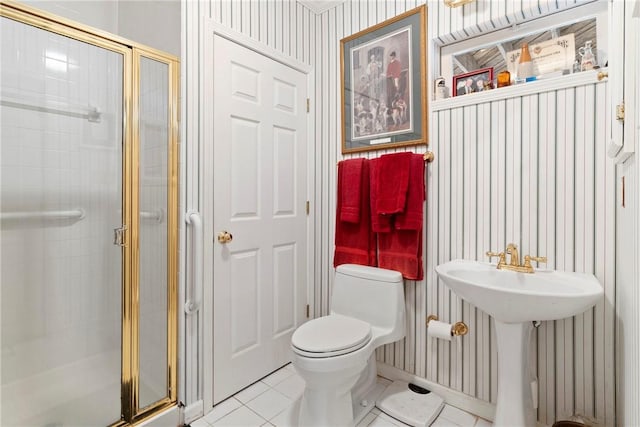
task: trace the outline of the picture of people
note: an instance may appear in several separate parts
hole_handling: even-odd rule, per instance
[[[342,154],[427,144],[428,139],[428,107],[426,75],[427,66],[426,43],[426,5],[422,5],[340,39],[340,83]]]
[[[410,50],[411,28],[407,27],[359,46],[351,50],[351,81],[355,83],[355,88],[352,92],[352,140],[368,139],[412,131],[411,97],[412,91]]]
[[[484,68],[467,73],[454,76],[453,79],[453,96],[456,96],[480,92],[486,90],[491,87],[491,83],[493,79],[493,68]]]

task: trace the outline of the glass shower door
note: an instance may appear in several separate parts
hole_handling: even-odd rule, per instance
[[[121,246],[114,245],[114,230],[123,224],[123,95],[125,52],[115,47],[100,47],[3,17],[0,22],[1,40],[0,119],[1,207],[1,388],[2,426],[58,426],[63,425],[102,426],[111,424],[121,419],[121,355],[123,255]]]
[[[169,203],[169,187],[168,174],[169,170],[170,126],[169,104],[170,98],[169,65],[143,56],[135,56],[139,65],[139,165],[139,175],[140,227],[139,225],[140,269],[139,290],[140,294],[139,347],[139,408],[145,408],[167,397],[169,388],[168,359],[169,297],[170,293],[169,284],[168,258],[169,232],[167,213],[171,211]]]

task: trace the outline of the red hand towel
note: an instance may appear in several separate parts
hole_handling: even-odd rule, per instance
[[[391,215],[379,215],[377,212],[376,207],[378,196],[379,168],[379,158],[377,159],[373,159],[369,161],[370,171],[370,180],[371,222],[372,232],[387,232],[391,231]]]
[[[339,162],[338,167],[338,175],[342,177],[342,185],[340,189],[341,199],[341,208],[339,212],[340,220],[345,222],[358,223],[360,220],[360,211],[362,192],[361,184],[362,182],[362,170],[365,158],[358,158],[356,159],[351,159]]]
[[[377,191],[376,212],[378,215],[385,214],[392,214],[404,211],[408,188],[410,163],[413,153],[409,152],[403,152],[380,156],[378,166]]]
[[[424,276],[422,253],[423,239],[422,235],[423,223],[423,209],[426,192],[424,182],[424,160],[421,154],[410,154],[410,166],[408,172],[408,185],[406,202],[402,212],[393,215],[393,228],[388,232],[378,233],[378,267],[400,271],[405,279],[416,280],[422,280]]]
[[[423,270],[422,247],[422,230],[399,230],[395,229],[388,233],[378,233],[378,267],[385,268],[401,272],[405,279],[414,280],[422,280],[424,275]]]
[[[406,203],[404,209],[401,213],[396,214],[395,218],[394,227],[399,230],[421,230],[423,226],[423,208],[426,195],[425,182],[424,174],[425,170],[423,154],[412,154],[410,162],[409,179]]]
[[[342,207],[342,192],[345,188],[344,168],[338,168],[338,187],[336,220],[335,239],[334,268],[342,264],[351,263],[365,265],[376,266],[376,252],[375,237],[371,229],[371,222],[369,194],[370,177],[369,174],[369,162],[365,160],[362,164],[361,176],[360,219],[359,223],[345,222],[340,219],[340,214]]]

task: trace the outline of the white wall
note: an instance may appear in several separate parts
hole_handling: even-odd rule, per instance
[[[408,339],[378,351],[378,360],[486,401],[495,401],[495,376],[497,361],[489,317],[453,296],[433,275],[434,264],[457,256],[482,259],[482,250],[499,249],[509,238],[529,252],[550,256],[552,268],[594,272],[601,279],[607,295],[594,310],[573,319],[546,323],[538,330],[534,361],[541,382],[539,421],[549,423],[578,411],[606,425],[615,425],[615,248],[615,214],[611,213],[616,196],[612,165],[602,158],[603,136],[590,126],[591,151],[582,144],[580,131],[558,135],[538,134],[516,146],[520,133],[556,131],[538,115],[546,112],[557,124],[569,120],[579,124],[601,122],[601,109],[582,111],[588,104],[585,100],[602,98],[603,85],[583,87],[433,114],[430,138],[437,162],[428,168],[427,263],[429,274],[424,282],[407,282]],[[197,21],[201,14],[314,66],[316,78],[312,103],[315,116],[315,142],[316,163],[314,192],[316,225],[314,314],[327,314],[331,290],[335,201],[336,163],[344,157],[340,153],[340,80],[339,39],[422,4],[416,0],[374,1],[348,1],[317,16],[292,1],[254,2],[205,1],[189,5],[187,43],[195,48],[187,60],[187,93],[197,94]],[[574,5],[576,1],[477,1],[462,8],[450,9],[436,0],[428,2],[428,19],[429,61],[435,61],[435,44],[448,43]],[[499,212],[492,231],[472,247],[468,236],[481,229],[468,227],[470,218],[484,218],[485,208],[469,193],[464,172],[469,165],[482,166],[484,155],[497,159],[514,156],[514,167],[502,162],[503,180],[516,179],[515,184],[504,184],[490,190],[503,200],[500,205],[486,207],[490,213]],[[428,342],[424,325],[427,314],[435,313],[449,321],[468,319],[473,331],[458,344]],[[533,200],[528,196],[541,178],[543,163],[530,164],[526,153],[545,148],[549,154],[536,154],[555,163],[544,173],[553,173],[552,180],[561,179],[553,191],[566,196],[566,200]],[[456,133],[452,124],[467,121],[470,131],[480,132],[474,113],[495,118],[495,110],[505,120],[489,127],[491,144],[487,151],[478,150],[473,138]],[[187,99],[187,139],[197,138],[197,100]],[[189,152],[188,165],[194,165],[187,196],[196,206],[198,198],[196,151]],[[447,190],[453,195],[454,209],[439,205]],[[510,131],[512,136],[494,141],[492,135]],[[393,150],[364,154],[371,158]],[[520,175],[519,165],[530,172],[528,176]],[[540,222],[547,212],[550,219],[546,226]],[[573,113],[562,116],[564,106]],[[290,38],[299,34],[295,44]]]
[[[534,94],[461,107],[437,107],[431,121],[433,148],[440,156],[431,169],[428,200],[432,201],[428,214],[434,227],[429,234],[427,269],[427,311],[437,313],[453,322],[461,318],[470,326],[471,333],[454,344],[427,340],[427,378],[481,399],[495,401],[497,391],[495,338],[491,318],[452,294],[433,272],[435,265],[457,258],[486,260],[485,252],[505,249],[507,242],[517,242],[521,254],[548,256],[544,268],[593,273],[604,287],[605,295],[594,308],[574,318],[543,323],[537,331],[531,369],[538,374],[540,392],[539,420],[546,424],[578,414],[613,425],[615,406],[612,386],[615,357],[615,165],[606,155],[605,115],[607,83],[598,83],[593,72],[592,81],[576,86]]]
[[[484,259],[483,251],[499,249],[512,240],[527,252],[549,255],[552,268],[594,272],[604,285],[607,295],[592,314],[564,321],[546,323],[538,330],[534,365],[540,381],[539,421],[549,424],[578,412],[607,425],[615,424],[614,314],[615,284],[613,251],[615,240],[613,207],[615,196],[612,163],[587,161],[594,152],[583,146],[579,135],[567,126],[567,134],[535,134],[539,130],[555,130],[555,124],[541,120],[544,111],[556,123],[593,123],[605,111],[574,113],[555,119],[565,106],[571,111],[595,96],[595,89],[578,93],[578,89],[439,112],[431,117],[430,148],[436,153],[436,162],[428,168],[426,281],[407,285],[407,303],[416,314],[406,340],[378,352],[379,360],[482,400],[495,402],[497,358],[491,320],[483,313],[463,302],[437,281],[433,266],[453,258]],[[322,194],[322,203],[333,214],[335,175],[333,165],[338,159],[340,111],[332,106],[339,106],[339,39],[415,6],[401,2],[347,2],[317,18],[328,35],[318,41],[328,47],[317,64],[316,72],[323,78],[319,92],[325,93],[327,115],[317,122],[321,132],[332,140],[328,161],[318,168],[329,174],[328,194]],[[509,1],[478,1],[463,8],[449,9],[440,2],[429,2],[429,39],[449,43],[486,30],[498,28],[568,6],[574,2],[548,2],[515,4]],[[471,333],[458,342],[442,343],[425,338],[424,320],[427,314],[436,314],[446,321],[464,320],[471,325]],[[327,280],[320,283],[321,310],[325,313],[329,294],[331,266],[332,240],[334,216],[321,216],[328,230],[321,251]],[[553,155],[552,177],[536,175],[545,163],[527,165],[532,151],[543,148]],[[563,183],[558,189],[548,189],[567,198],[567,204],[543,199],[535,189],[545,178]],[[597,198],[580,196],[596,189],[583,188],[585,172],[603,186]],[[474,192],[469,186],[476,181],[466,173],[473,167],[488,180]],[[604,134],[590,136],[595,152],[604,155]],[[487,175],[486,161],[492,159],[499,175]],[[547,214],[559,221],[557,225],[545,222]],[[433,43],[428,61],[437,61]],[[608,206],[608,211],[595,211],[595,206]],[[489,144],[482,149],[477,146],[484,140]],[[595,214],[581,218],[581,211]]]
[[[174,55],[180,57],[181,33],[181,20],[180,16],[181,10],[180,0],[144,1],[138,1],[118,0],[118,11],[117,15],[118,23],[118,35],[137,42]]]
[[[118,2],[106,0],[86,1],[77,1],[54,0],[50,1],[42,0],[23,0],[19,2],[32,7],[87,25],[118,35]]]
[[[181,12],[180,0],[146,1],[114,0],[96,0],[90,1],[70,0],[22,0],[21,3],[85,24],[174,55],[180,56],[181,25],[180,10]]]

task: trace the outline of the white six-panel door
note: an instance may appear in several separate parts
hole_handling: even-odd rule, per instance
[[[295,328],[304,321],[307,301],[307,114],[306,110],[307,76],[303,73],[216,34],[213,38],[214,68],[204,79],[213,78],[213,112],[208,119],[213,122],[213,152],[212,164],[204,166],[213,168],[213,183],[205,183],[205,197],[212,197],[213,213],[213,277],[213,404],[217,403],[282,366],[290,361],[290,339]],[[218,234],[228,232],[227,242],[218,238]]]

